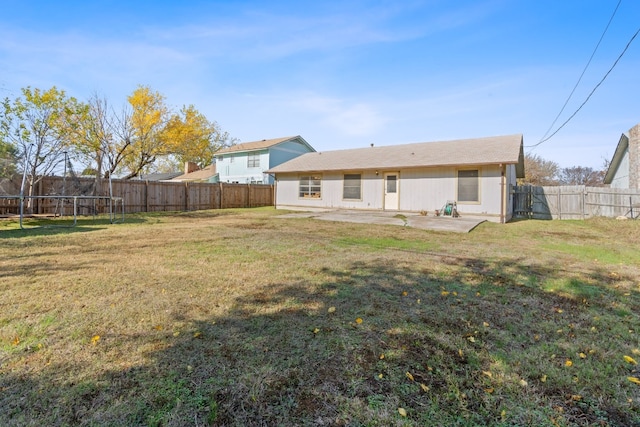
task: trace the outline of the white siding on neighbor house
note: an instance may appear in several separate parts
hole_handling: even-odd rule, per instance
[[[276,207],[368,209],[380,210],[384,209],[384,182],[383,177],[385,172],[399,172],[398,186],[399,210],[415,212],[425,211],[432,212],[442,208],[448,200],[457,200],[457,174],[458,168],[444,167],[397,170],[379,170],[377,176],[375,171],[349,171],[313,173],[322,177],[321,199],[299,198],[299,176],[311,175],[307,173],[287,173],[277,174]],[[492,216],[499,220],[503,201],[501,168],[497,165],[475,167],[466,167],[461,169],[479,169],[479,203],[458,203],[458,210],[462,215],[467,214]],[[343,200],[343,177],[345,173],[362,175],[362,200]],[[515,185],[515,165],[507,165],[505,177],[505,190],[509,193],[509,184]],[[508,220],[510,217],[512,196],[508,194],[506,210]]]
[[[613,188],[628,189],[630,184],[629,175],[630,168],[629,167],[629,150],[627,149],[624,154],[616,170],[613,178],[612,178],[610,186]]]
[[[236,182],[241,183],[264,182],[268,175],[262,173],[269,167],[269,153],[267,149],[259,151],[232,153],[224,154],[222,159],[217,158],[217,170],[219,174],[219,178],[221,182]],[[259,166],[255,167],[248,167],[248,161],[249,154],[259,154]]]

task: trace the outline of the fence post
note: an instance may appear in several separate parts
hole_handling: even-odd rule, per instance
[[[185,200],[185,211],[189,211],[189,182],[187,181],[184,182]]]
[[[246,185],[248,186],[247,202],[248,206],[250,209],[252,206],[252,188],[250,183]]]
[[[558,187],[558,219],[562,220],[562,204],[561,191],[561,187]],[[553,215],[552,218],[553,220]]]
[[[145,180],[145,212],[149,212],[149,181],[147,180]]]
[[[219,184],[220,195],[219,193],[219,205],[218,209],[223,209],[223,193],[224,193],[223,189],[223,184],[221,181]]]

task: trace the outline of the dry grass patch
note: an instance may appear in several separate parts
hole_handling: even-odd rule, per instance
[[[580,222],[519,222],[505,225],[483,224],[467,236],[430,232],[402,227],[274,218],[273,208],[136,216],[117,226],[82,224],[79,229],[0,231],[0,425],[338,425],[639,425],[640,387],[627,379],[638,377],[637,367],[622,356],[640,358],[639,328],[640,274],[637,261],[640,223],[599,220]]]

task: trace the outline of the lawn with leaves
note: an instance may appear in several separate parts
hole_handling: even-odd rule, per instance
[[[271,208],[131,216],[121,225],[80,221],[76,229],[15,230],[5,223],[0,225],[0,426],[78,425],[221,426],[299,425],[316,426],[478,426],[625,426],[640,425],[640,246],[640,222],[599,219],[584,221],[522,221],[504,225],[484,223],[467,235],[426,231],[403,227],[275,218],[279,212]]]

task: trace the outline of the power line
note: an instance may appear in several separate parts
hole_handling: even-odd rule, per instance
[[[619,0],[616,7],[603,32],[587,63],[584,68],[579,78],[562,107],[560,111],[544,134],[541,139],[545,138],[551,130],[563,112],[581,81],[584,75],[597,51],[610,25],[613,20],[620,5],[622,0]]]
[[[582,108],[589,100],[593,94],[609,75],[626,52],[635,38],[640,32],[640,28],[638,28],[627,44],[624,49],[604,76],[596,85],[583,102],[571,116],[555,130],[552,134],[533,145],[526,147],[530,148],[534,148],[547,141],[560,131],[569,121],[573,119]]]

